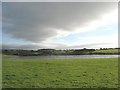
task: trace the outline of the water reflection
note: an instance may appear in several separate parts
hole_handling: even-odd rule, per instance
[[[51,56],[13,56],[7,57],[3,57],[3,61],[5,59],[9,60],[8,59],[16,60],[19,59],[30,59],[28,60],[33,59],[42,59],[40,60],[45,59],[64,59],[77,58],[116,58],[120,57],[119,55],[61,55],[57,56],[53,55]]]

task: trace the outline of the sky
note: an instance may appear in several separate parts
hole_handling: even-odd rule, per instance
[[[92,48],[113,48],[118,47],[118,3],[116,2],[6,2],[2,3],[2,23],[2,34],[2,43],[0,43],[3,49],[39,49],[43,48],[62,49],[71,49]]]

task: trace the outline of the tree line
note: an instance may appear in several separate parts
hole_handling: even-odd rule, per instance
[[[103,53],[105,52],[99,53],[100,52],[96,52],[95,53],[96,49],[88,49],[84,48],[82,49],[73,49],[63,50],[49,49],[45,49],[31,50],[22,50],[10,49],[6,49],[2,50],[2,53],[7,55],[11,55],[26,56],[33,56],[48,55],[85,55],[100,54],[120,54],[119,52],[115,53],[114,52],[112,53],[105,53],[107,52]],[[111,49],[113,48],[101,48],[98,50],[106,50]],[[119,51],[119,48],[115,48],[113,49],[118,49]]]

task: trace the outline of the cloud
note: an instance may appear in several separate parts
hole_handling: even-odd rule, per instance
[[[0,45],[2,48],[3,49],[24,49],[26,50],[37,49],[45,47],[41,45],[29,44],[20,44],[22,45],[18,44],[8,43],[5,42],[1,44]]]
[[[87,27],[92,21],[97,20],[103,16],[103,15],[108,13],[117,8],[117,3],[93,2],[89,2],[83,3],[85,2],[63,3],[55,3],[46,2],[48,3],[40,2],[18,2],[20,3],[14,2],[10,3],[8,2],[4,2],[2,8],[3,8],[2,12],[3,18],[3,33],[10,37],[11,38],[21,39],[35,43],[41,43],[53,37],[61,35],[64,35],[75,32],[75,30],[77,31],[81,31],[78,29],[74,29],[77,27]]]
[[[105,47],[111,48],[111,44],[110,46],[111,43],[93,43],[78,45],[73,45],[69,46],[71,45],[59,44],[58,43],[54,44],[51,48],[52,49],[75,49],[90,48],[107,48]],[[1,45],[0,43],[0,47],[3,47],[0,49],[18,49],[29,50],[33,49],[31,50],[36,50],[44,48],[46,49],[46,48],[50,49],[50,46],[43,46],[45,45],[41,46],[43,45],[29,44],[23,44],[25,45],[21,44],[23,45],[18,44],[8,43],[2,43]]]
[[[18,49],[31,50],[31,49],[36,50],[44,48],[47,49],[45,48],[51,49],[49,48],[54,49],[63,49],[64,48],[65,50],[65,46],[67,48],[69,47],[63,44],[57,43],[53,43],[55,44],[51,46],[49,45],[43,45],[31,43],[32,44],[16,44],[4,42],[5,43],[0,43],[0,49]]]
[[[110,46],[111,43],[91,43],[87,44],[77,45],[69,46],[69,49],[73,49],[86,48],[107,48],[105,47],[110,48],[111,48],[111,44]]]

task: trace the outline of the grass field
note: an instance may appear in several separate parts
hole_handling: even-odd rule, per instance
[[[118,59],[116,58],[105,58],[107,59],[102,58],[104,59],[76,59],[58,60],[3,60],[3,80],[2,82],[3,88],[45,88],[101,88],[105,87],[110,88],[117,88],[118,86]]]
[[[120,51],[117,49],[109,49],[107,50],[97,50],[93,52],[95,53],[118,53]]]

